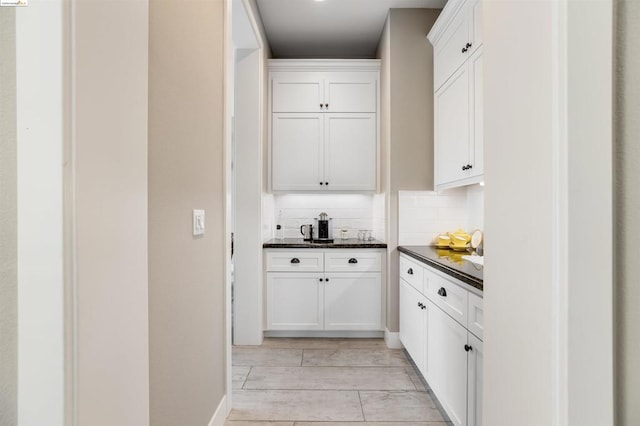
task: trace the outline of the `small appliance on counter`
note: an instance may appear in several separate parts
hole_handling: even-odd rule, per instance
[[[312,241],[313,239],[313,233],[314,225],[312,224],[305,224],[300,227],[300,232],[303,237],[304,242],[305,241]]]
[[[317,242],[324,243],[333,243],[332,232],[332,220],[325,212],[321,212],[319,216],[320,217],[315,219],[316,223],[314,230],[316,230],[317,235],[312,239]]]

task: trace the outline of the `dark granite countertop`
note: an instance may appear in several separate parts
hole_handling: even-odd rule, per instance
[[[483,266],[477,265],[461,258],[461,256],[470,254],[472,253],[455,251],[447,249],[440,249],[433,246],[399,246],[398,251],[407,255],[472,286],[477,289],[483,291]]]
[[[335,238],[333,243],[325,243],[305,241],[301,238],[286,238],[283,240],[272,239],[262,244],[264,248],[322,248],[326,249],[353,248],[366,248],[370,249],[381,248],[387,248],[387,244],[377,240],[366,241],[355,239],[350,239],[344,240]]]

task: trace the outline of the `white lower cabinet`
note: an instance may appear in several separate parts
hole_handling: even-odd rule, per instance
[[[326,330],[377,330],[381,328],[381,280],[380,273],[327,273],[325,277],[324,296],[324,318]]]
[[[482,426],[483,378],[483,342],[472,334],[468,334],[468,344],[470,348],[468,359],[468,387],[467,396],[468,400],[467,417],[467,426]]]
[[[382,251],[373,249],[358,251],[351,249],[337,249],[315,250],[311,249],[291,250],[276,250],[266,251],[265,257],[266,273],[266,330],[283,331],[383,331],[383,320]]]
[[[400,273],[400,339],[449,417],[454,426],[482,426],[483,350],[482,342],[472,331],[481,335],[483,328],[482,298],[470,292],[453,279],[447,279],[442,273],[401,254],[401,265],[411,264],[412,272],[411,277],[419,276],[423,277],[422,285],[404,279],[402,267]],[[442,287],[446,290],[438,292]]]
[[[400,308],[399,315],[399,336],[402,343],[418,368],[426,378],[425,370],[427,365],[426,352],[427,326],[428,316],[426,312],[427,303],[425,298],[414,288],[404,280],[400,278],[399,293],[399,304]]]
[[[467,424],[467,353],[464,348],[467,343],[467,330],[432,303],[428,302],[431,308],[427,333],[427,355],[433,368],[429,384],[448,415],[453,424],[459,426]]]
[[[323,273],[285,273],[267,273],[267,321],[270,330],[322,330],[324,326],[323,311],[324,285],[319,279],[323,279]]]

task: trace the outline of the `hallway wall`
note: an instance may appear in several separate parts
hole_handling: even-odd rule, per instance
[[[126,0],[115,2],[93,1],[73,1],[75,37],[72,41],[75,68],[73,88],[66,86],[75,96],[75,175],[66,179],[75,178],[75,202],[77,281],[77,424],[96,426],[144,426],[149,424],[149,404],[147,227],[148,0]],[[67,169],[74,157],[66,157]]]
[[[150,332],[150,413],[152,426],[206,425],[225,394],[225,344],[224,179],[223,124],[224,94],[224,2],[220,0],[187,1],[173,0],[150,1],[149,16],[149,306]],[[192,237],[192,209],[204,209],[206,213],[206,234]]]
[[[17,293],[18,289],[17,274],[17,162],[16,153],[17,145],[16,122],[16,59],[15,8],[0,8],[0,179],[0,343],[0,406],[0,425],[13,426],[17,424],[18,336],[17,312],[18,304]]]
[[[640,232],[640,187],[638,183],[640,179],[640,123],[637,119],[640,115],[640,54],[640,28],[637,24],[640,20],[640,3],[634,0],[619,0],[617,12],[617,45],[616,58],[617,62],[616,105],[616,192],[616,240],[617,254],[615,258],[617,275],[616,286],[616,345],[618,349],[616,360],[617,365],[616,408],[618,426],[631,426],[640,424],[640,406],[637,402],[640,398],[640,358],[637,353],[640,348],[640,288],[637,277],[640,276],[640,264],[636,259],[636,237]]]

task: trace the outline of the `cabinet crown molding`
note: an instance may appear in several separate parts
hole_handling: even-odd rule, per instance
[[[380,59],[269,59],[268,66],[270,71],[380,71]]]
[[[467,1],[468,0],[449,0],[436,20],[436,21],[427,35],[428,40],[434,45],[444,33],[452,19],[454,17]]]

